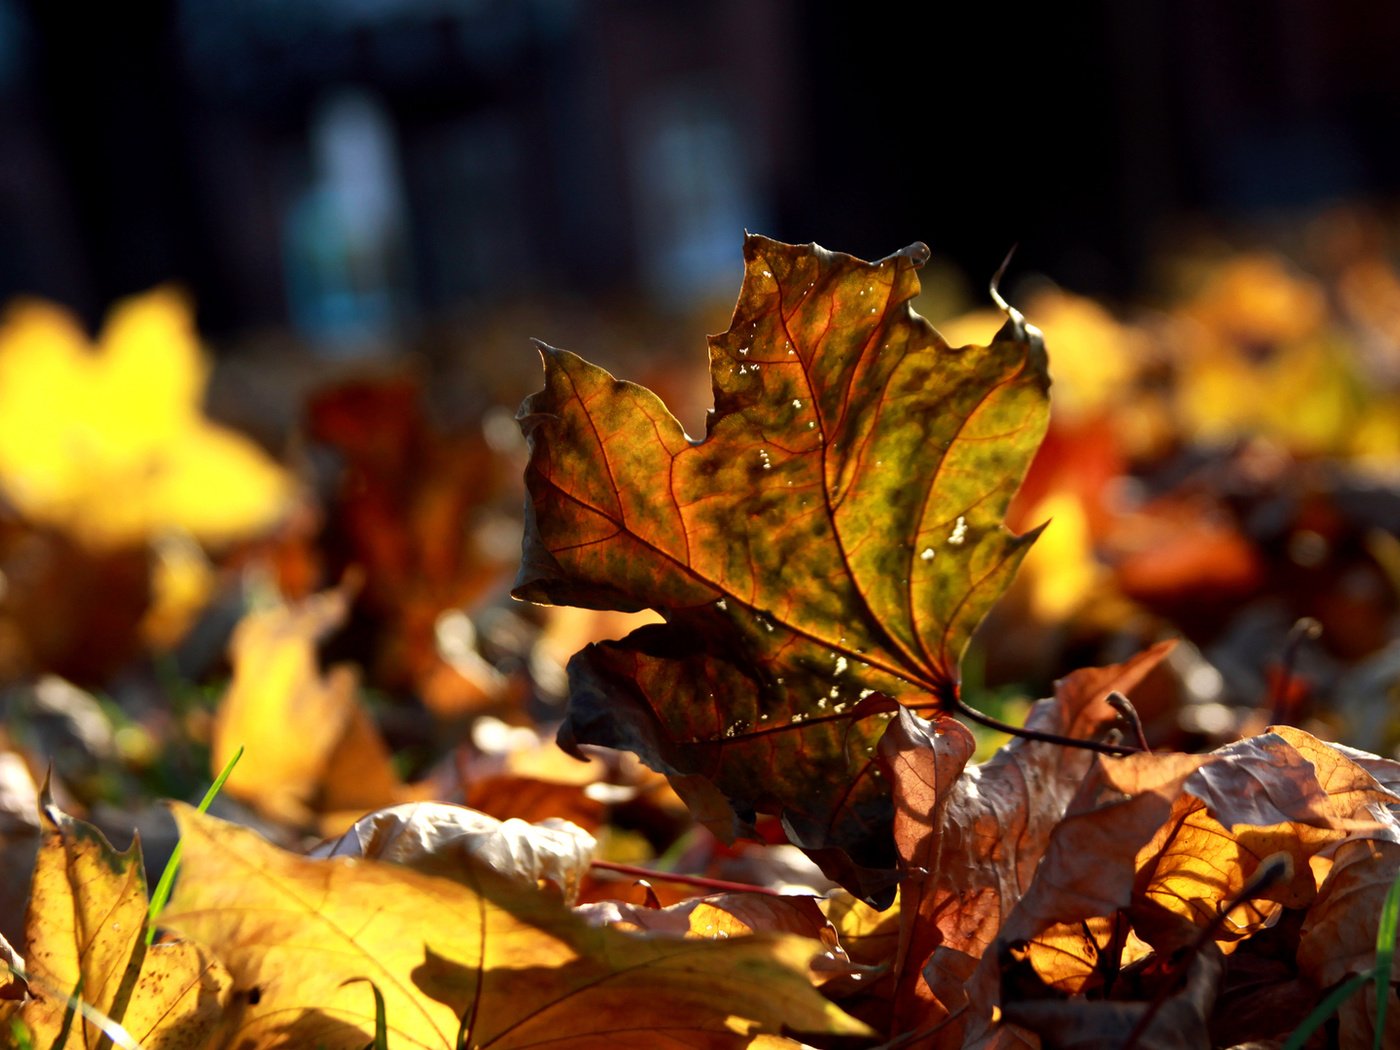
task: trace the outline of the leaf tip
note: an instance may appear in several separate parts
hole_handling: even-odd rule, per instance
[[[931,259],[931,251],[925,242],[917,241],[891,255],[890,259],[905,258],[909,260],[914,269],[921,269]]]

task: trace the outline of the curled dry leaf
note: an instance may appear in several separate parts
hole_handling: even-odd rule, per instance
[[[237,626],[230,647],[234,675],[216,713],[211,753],[213,772],[220,772],[241,745],[246,752],[223,789],[270,819],[299,827],[317,826],[337,833],[364,812],[405,800],[409,793],[392,768],[390,751],[358,698],[358,673],[348,665],[336,665],[322,675],[317,662],[316,643],[344,623],[351,591],[346,585],[296,603],[249,613]]]
[[[938,1020],[955,1004],[940,1003],[923,971],[937,951],[937,971],[950,976],[935,983],[960,993],[965,972],[993,943],[1005,919],[1030,884],[1050,838],[1093,763],[1093,753],[1042,741],[1015,739],[984,765],[964,768],[975,747],[970,733],[958,721],[945,716],[929,723],[903,710],[881,741],[880,750],[895,789],[894,835],[907,875],[901,886],[901,943],[896,965],[895,1031],[905,1031]],[[1110,692],[1129,692],[1165,657],[1172,644],[1163,643],[1120,665],[1081,670],[1056,683],[1055,697],[1038,702],[1028,718],[1026,727],[1066,737],[1096,739],[1120,719],[1106,698]]]
[[[1142,754],[1094,762],[1089,774],[1049,839],[1034,879],[1000,927],[998,944],[1025,944],[1026,960],[1042,978],[1059,976],[1067,956],[1089,960],[1108,942],[1102,920],[1120,916],[1164,960],[1205,933],[1228,953],[1239,939],[1252,936],[1277,919],[1281,909],[1317,907],[1320,880],[1333,866],[1332,858],[1368,841],[1367,855],[1376,856],[1375,839],[1393,846],[1400,828],[1388,808],[1395,797],[1349,757],[1299,730],[1284,728],[1204,755]],[[993,1028],[990,1022],[998,984],[994,952],[988,951],[975,966],[944,972],[938,951],[924,972],[933,992],[950,1014],[944,1033],[954,1046],[1019,1046],[1014,1028]],[[1266,855],[1288,856],[1290,874],[1221,915],[1228,902],[1238,898]],[[1365,958],[1355,934],[1345,939],[1346,950]],[[1072,928],[1079,924],[1085,944],[1075,947]],[[1121,953],[1130,939],[1120,935],[1113,942]],[[959,971],[966,984],[954,984],[950,977]],[[1133,950],[1140,957],[1145,949],[1139,942]]]
[[[582,651],[570,664],[570,709],[560,738],[567,748],[588,742],[632,750],[670,779],[695,812],[725,838],[751,831],[756,812],[781,814],[790,836],[851,889],[889,901],[896,859],[888,835],[891,799],[872,755],[893,709],[886,703],[860,704],[875,691],[927,708],[950,702],[967,638],[1014,573],[1031,537],[1010,534],[1001,519],[1046,426],[1048,379],[1040,335],[1014,315],[989,346],[950,347],[910,306],[928,250],[920,243],[877,263],[750,235],[745,242],[746,275],[730,329],[709,342],[715,404],[704,440],[692,440],[656,396],[564,351],[544,347],[545,388],[523,404],[519,418],[530,443],[526,537],[516,596],[538,602],[660,612],[667,622]]]
[[[593,858],[596,842],[592,835],[568,821],[550,818],[535,824],[512,818],[502,821],[467,807],[433,802],[415,802],[377,811],[360,819],[338,839],[311,851],[311,857],[361,857],[403,865],[422,872],[450,878],[466,878],[473,869],[483,866],[508,879],[532,886],[543,880],[553,883],[570,904],[576,900],[579,886]]]
[[[589,925],[555,896],[479,868],[456,882],[395,865],[347,858],[316,860],[277,849],[252,833],[179,806],[176,811],[184,845],[183,874],[164,921],[213,948],[227,962],[239,989],[228,1017],[234,1045],[249,1048],[322,1045],[329,1050],[359,1050],[374,1036],[375,1006],[370,988],[346,980],[367,977],[384,995],[390,1046],[451,1050],[462,1027],[468,1045],[504,1050],[549,1044],[589,1050],[630,1050],[663,1046],[746,1047],[755,1036],[797,1032],[860,1036],[868,1030],[820,997],[805,974],[814,946],[808,938],[761,934],[722,941],[644,937]]]
[[[71,1016],[70,997],[79,993],[83,1001],[117,1022],[147,1050],[191,1050],[208,1046],[219,1025],[231,982],[225,969],[200,946],[179,940],[146,946],[147,897],[139,842],[119,854],[94,827],[66,815],[54,806],[45,789],[40,809],[43,837],[36,864],[25,926],[29,998],[22,1003],[5,1003],[0,1020],[16,1018],[28,1027],[35,1044],[55,1048],[102,1046],[102,1033],[91,1021]]]

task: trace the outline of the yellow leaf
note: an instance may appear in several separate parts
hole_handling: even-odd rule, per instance
[[[174,291],[164,288],[116,306],[95,349],[70,315],[48,304],[29,302],[13,306],[0,329],[0,489],[29,520],[63,529],[91,546],[104,548],[139,542],[167,530],[183,530],[203,542],[218,543],[246,536],[272,525],[285,508],[292,487],[286,474],[247,439],[205,420],[199,407],[208,374],[186,301]]]
[[[1059,423],[1073,422],[1122,404],[1138,374],[1152,359],[1150,340],[1144,330],[1120,323],[1097,302],[1057,289],[1046,289],[1035,294],[1025,303],[1018,303],[1034,321],[1052,352],[1053,381],[1052,416]],[[987,343],[1006,319],[999,311],[981,310],[938,324],[939,331],[952,346]]]
[[[365,812],[411,799],[392,768],[390,752],[358,698],[358,674],[350,665],[336,665],[323,676],[317,662],[316,643],[344,622],[350,599],[350,588],[343,586],[300,602],[248,614],[236,628],[230,647],[234,675],[215,717],[210,763],[216,772],[225,766],[241,744],[248,757],[237,766],[223,789],[272,820],[304,827],[320,821],[324,831],[337,834]]]
[[[1100,587],[1109,575],[1095,557],[1088,518],[1082,503],[1073,493],[1055,492],[1040,501],[1028,515],[1029,520],[1049,523],[1023,562],[1017,586],[1026,594],[1030,611],[1035,621],[1042,624],[1060,624],[1072,616]]]
[[[184,852],[181,881],[163,921],[219,951],[244,993],[230,1014],[231,1040],[245,1050],[278,1045],[361,1049],[373,1035],[375,1008],[371,990],[356,978],[371,980],[384,996],[390,1047],[452,1048],[464,1017],[470,1046],[498,1050],[545,1045],[618,1050],[672,1046],[727,1048],[747,1046],[752,1036],[783,1031],[868,1034],[868,1030],[819,997],[804,974],[814,943],[798,936],[758,935],[732,940],[652,939],[588,925],[553,895],[506,881],[488,870],[474,869],[458,880],[442,879],[395,865],[350,858],[314,860],[284,851],[243,830],[177,805]]]
[[[72,995],[118,1023],[147,1050],[179,1050],[207,1046],[221,1016],[229,985],[228,973],[199,946],[182,941],[145,946],[148,903],[139,843],[119,854],[96,829],[59,811],[45,794],[40,809],[44,838],[36,863],[26,923],[30,996],[19,1013],[35,1037],[35,1044],[47,1047],[97,1047],[102,1034],[93,1022],[70,1017]],[[56,1041],[68,1022],[68,1039]]]

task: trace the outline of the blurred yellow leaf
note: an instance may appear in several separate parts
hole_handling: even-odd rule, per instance
[[[26,928],[30,998],[16,1011],[39,1047],[82,1048],[105,1045],[101,1031],[92,1021],[72,1016],[71,995],[118,1023],[146,1050],[181,1050],[207,1046],[222,1014],[230,983],[227,972],[199,946],[179,940],[146,947],[145,938],[148,903],[139,843],[119,854],[96,829],[59,811],[45,793],[40,809],[44,837],[34,872]]]
[[[1119,322],[1103,306],[1093,300],[1052,288],[1035,293],[1025,304],[1017,304],[1044,335],[1054,377],[1052,392],[1052,418],[1059,423],[1074,422],[1123,404],[1137,375],[1153,359],[1150,338],[1140,329]],[[964,315],[936,325],[951,346],[987,343],[1006,320],[1001,311],[987,309]]]
[[[1073,493],[1056,492],[1041,500],[1028,515],[1029,520],[1048,524],[1024,561],[1015,587],[1024,591],[1031,614],[1038,623],[1058,624],[1072,616],[1108,577],[1107,569],[1096,560],[1087,516],[1082,503]]]
[[[249,613],[236,628],[230,647],[234,674],[215,716],[211,760],[213,772],[221,771],[241,745],[247,751],[223,789],[270,819],[302,828],[319,822],[324,833],[338,833],[364,813],[412,798],[392,768],[390,751],[358,698],[358,674],[351,665],[341,664],[320,673],[315,644],[343,623],[351,600],[350,588],[343,586],[296,603]]]
[[[467,1046],[490,1046],[498,1050],[547,1044],[586,1050],[626,1050],[661,1046],[746,1047],[755,1035],[792,1031],[855,1035],[868,1030],[819,996],[805,975],[814,942],[797,936],[759,935],[723,941],[645,937],[588,925],[552,894],[503,880],[490,870],[472,869],[453,881],[365,859],[312,860],[275,848],[254,834],[180,806],[176,810],[184,845],[182,877],[164,920],[217,950],[228,962],[239,988],[257,993],[239,997],[229,1016],[233,1042],[246,1050],[293,1045],[360,1050],[373,1037],[375,1006],[370,987],[347,980],[368,979],[383,993],[390,1047],[453,1048],[464,1024]]]
[[[113,311],[95,349],[71,315],[51,305],[28,301],[13,306],[0,329],[0,484],[5,496],[31,521],[57,527],[98,548],[137,543],[168,529],[184,530],[203,542],[218,543],[249,535],[272,524],[283,511],[291,490],[288,475],[248,440],[203,418],[199,405],[208,374],[185,299],[171,289],[161,289],[119,304]]]
[[[216,571],[205,552],[187,535],[172,533],[157,538],[152,552],[151,575],[151,603],[141,620],[140,629],[143,640],[155,649],[167,650],[179,643],[213,595],[216,583]]]

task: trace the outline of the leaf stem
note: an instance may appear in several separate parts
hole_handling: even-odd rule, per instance
[[[1121,692],[1114,690],[1107,695],[1106,701],[1120,716],[1134,732],[1138,745],[1143,752],[1150,752],[1151,749],[1147,741],[1141,719],[1129,699]]]
[[[710,878],[702,876],[671,873],[612,861],[595,860],[591,862],[591,868],[642,878],[694,886],[714,893],[727,892],[755,893],[777,897],[784,896],[779,891],[766,887]]]
[[[1110,744],[1092,740],[1062,736],[1058,734],[1016,726],[1002,721],[973,708],[955,694],[947,698],[955,712],[964,716],[982,725],[1020,738],[1088,750],[1101,754],[1117,757],[1138,753],[1143,749],[1135,745],[1123,744]]]

